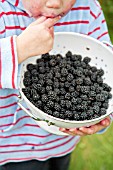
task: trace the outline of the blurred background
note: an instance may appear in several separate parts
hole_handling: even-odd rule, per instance
[[[69,170],[113,170],[113,123],[112,123],[108,130],[103,134],[99,135],[96,134],[91,136],[87,136],[82,138],[80,143],[77,146],[77,147],[72,154],[71,162]],[[110,36],[112,42],[113,44],[113,0],[99,0],[103,10],[107,23]]]

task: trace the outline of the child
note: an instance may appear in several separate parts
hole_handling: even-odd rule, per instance
[[[81,136],[93,134],[109,126],[110,122],[109,117],[97,124],[88,128],[72,129],[68,130],[63,128],[61,130],[71,135],[68,136],[59,136],[49,133],[38,126],[33,119],[28,116],[17,104],[19,92],[18,89],[19,85],[20,69],[21,63],[28,58],[37,55],[49,52],[53,48],[54,32],[77,32],[91,36],[101,41],[105,41],[110,42],[105,20],[99,3],[95,0],[3,0],[0,3],[0,161],[1,169],[14,170],[26,169],[31,170],[50,170],[55,169],[59,170],[63,169],[67,170],[68,168],[70,157],[70,153],[73,151]]]

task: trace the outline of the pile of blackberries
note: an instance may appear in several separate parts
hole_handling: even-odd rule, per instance
[[[27,65],[27,70],[24,75],[23,83],[25,87],[22,90],[25,95],[31,103],[44,112],[55,117],[67,120],[89,120],[100,117],[102,115],[106,114],[107,108],[108,110],[109,101],[112,97],[111,91],[111,87],[107,84],[103,82],[104,69],[97,69],[97,67],[90,65],[91,57],[85,57],[83,59],[81,55],[73,54],[69,50],[64,57],[60,54],[55,55],[51,55],[48,53],[41,56],[41,58],[36,60],[36,64],[31,64],[31,63]]]

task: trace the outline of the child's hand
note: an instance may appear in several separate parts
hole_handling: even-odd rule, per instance
[[[20,63],[26,59],[30,57],[43,54],[48,52],[52,49],[53,45],[54,37],[54,32],[53,27],[56,22],[60,19],[60,17],[52,18],[41,17],[27,27],[17,38],[17,49],[18,59],[19,63]]]
[[[73,135],[73,136],[77,135],[82,136],[90,135],[94,134],[103,129],[109,126],[110,124],[110,118],[108,117],[106,118],[100,122],[96,124],[89,127],[74,128],[69,129],[61,128],[60,129],[61,131],[70,134],[68,135]]]

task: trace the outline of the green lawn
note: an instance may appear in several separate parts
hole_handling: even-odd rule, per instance
[[[71,164],[70,165],[70,169],[68,170],[113,170],[113,122],[110,127],[104,134],[100,135],[95,134],[95,135],[83,137],[77,147],[72,154]],[[112,11],[113,5],[113,0],[100,0],[102,4],[101,3],[104,12],[108,27],[111,39],[112,43],[113,41],[113,9]]]

